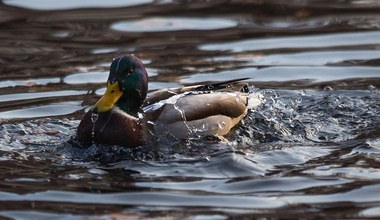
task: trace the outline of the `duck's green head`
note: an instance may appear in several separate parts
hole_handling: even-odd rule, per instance
[[[109,77],[107,81],[107,88],[105,93],[101,99],[96,103],[92,109],[93,112],[102,113],[110,110],[116,105],[122,110],[129,114],[136,116],[138,111],[147,95],[148,85],[148,75],[140,59],[132,55],[119,57],[114,59],[111,64]]]

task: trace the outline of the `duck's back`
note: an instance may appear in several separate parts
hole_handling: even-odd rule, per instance
[[[247,96],[242,94],[224,93],[208,93],[204,94],[191,94],[178,98],[177,102],[168,103],[163,106],[155,124],[155,133],[160,135],[164,134],[171,135],[179,139],[187,138],[195,135],[196,136],[218,135],[222,136],[228,133],[234,126],[240,122],[247,112]]]
[[[260,100],[255,96],[248,92],[245,83],[224,84],[221,83],[209,85],[185,87],[176,89],[171,89],[161,90],[148,95],[148,103],[144,109],[144,113],[151,121],[155,121],[152,129],[156,135],[168,135],[179,139],[183,139],[195,136],[220,135],[221,136],[225,135],[244,118],[247,113],[249,103],[252,103],[252,97],[255,105],[256,106],[260,104]]]

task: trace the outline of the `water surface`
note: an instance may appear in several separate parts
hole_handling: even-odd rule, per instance
[[[249,3],[242,1],[113,1],[63,2],[3,0],[0,7],[0,218],[13,219],[161,219],[229,219],[281,217],[291,219],[306,218],[380,218],[380,92],[379,14],[380,4],[376,1],[253,1]],[[166,140],[133,149],[117,146],[94,145],[86,149],[78,147],[74,133],[84,112],[104,93],[109,64],[114,57],[131,53],[141,58],[148,69],[150,90],[247,77],[251,92],[262,95],[264,102],[257,110],[251,111],[240,125],[224,139],[198,138],[186,141]]]

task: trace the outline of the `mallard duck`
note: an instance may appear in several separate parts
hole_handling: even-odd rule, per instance
[[[142,145],[154,137],[170,136],[180,140],[196,136],[216,135],[221,136],[225,135],[245,117],[249,100],[251,100],[247,85],[239,80],[233,80],[214,84],[191,86],[179,88],[158,90],[147,95],[148,87],[148,74],[141,60],[131,54],[117,58],[112,61],[105,94],[100,99],[84,116],[77,129],[77,137],[79,142],[84,145],[89,145],[96,143],[115,145],[124,145],[130,147]],[[254,105],[258,105],[261,101],[257,98],[253,98]]]

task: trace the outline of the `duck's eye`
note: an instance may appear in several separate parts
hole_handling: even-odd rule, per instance
[[[130,75],[134,72],[133,68],[128,68],[127,73],[129,75]]]

